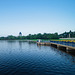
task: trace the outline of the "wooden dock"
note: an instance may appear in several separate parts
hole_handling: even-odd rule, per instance
[[[68,46],[60,44],[55,43],[51,43],[50,41],[50,43],[42,42],[37,42],[37,45],[46,45],[54,47],[58,49],[60,49],[67,52],[75,52],[75,47]]]

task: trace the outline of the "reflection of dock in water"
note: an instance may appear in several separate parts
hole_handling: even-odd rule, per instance
[[[65,45],[61,44],[59,44],[51,42],[37,42],[37,45],[48,45],[59,49],[63,50],[67,52],[75,52],[75,47]]]
[[[49,43],[48,45],[42,45],[44,44],[41,45],[37,44],[38,48],[41,49],[43,49],[41,48],[45,46],[46,49],[46,46],[51,48],[49,49],[55,52],[55,55],[59,54],[59,55],[65,59],[66,57],[67,60],[65,61],[70,61],[70,63],[75,64],[75,53],[73,52],[67,52],[63,50],[54,48],[55,47],[50,47]]]

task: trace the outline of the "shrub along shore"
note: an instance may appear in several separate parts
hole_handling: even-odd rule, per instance
[[[42,33],[35,34],[31,35],[33,34],[30,34],[26,36],[16,36],[10,35],[6,37],[0,37],[0,40],[30,40],[37,41],[37,39],[48,40],[62,41],[66,41],[75,42],[75,39],[59,39],[62,38],[75,38],[75,32],[73,32],[70,30],[69,32],[65,32],[61,34],[55,33],[48,33],[40,34]]]

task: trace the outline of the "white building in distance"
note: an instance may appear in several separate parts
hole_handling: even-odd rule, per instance
[[[19,32],[19,36],[22,36],[22,34],[23,33]]]

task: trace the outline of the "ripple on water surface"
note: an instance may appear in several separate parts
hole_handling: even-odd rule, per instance
[[[75,75],[75,57],[66,53],[56,49],[49,46],[37,46],[37,44],[35,43],[20,41],[0,41],[0,75]]]

